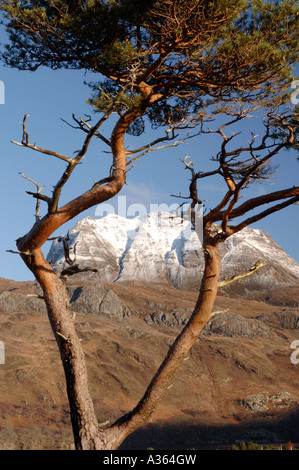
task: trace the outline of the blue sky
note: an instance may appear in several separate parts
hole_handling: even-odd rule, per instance
[[[82,82],[96,77],[90,74],[86,76],[83,71],[53,71],[42,69],[35,72],[21,72],[0,66],[0,79],[5,85],[5,103],[0,105],[1,145],[1,218],[2,224],[0,250],[0,277],[18,280],[29,280],[33,277],[17,254],[6,253],[8,249],[16,249],[15,240],[26,233],[34,222],[35,200],[26,194],[27,190],[35,190],[31,183],[21,178],[19,171],[35,180],[42,186],[46,186],[44,193],[48,195],[64,169],[64,162],[12,144],[11,140],[20,141],[22,131],[20,123],[26,113],[30,115],[26,124],[31,143],[71,156],[82,144],[84,136],[80,131],[71,129],[60,118],[70,121],[73,112],[79,117],[85,113],[92,114],[92,109],[85,103],[91,90]],[[179,160],[189,154],[197,170],[206,169],[201,166],[204,161],[209,166],[208,160],[218,149],[220,141],[213,135],[192,139],[181,146],[150,153],[142,158],[134,169],[128,173],[128,182],[120,195],[127,197],[127,204],[142,203],[148,208],[150,203],[164,203],[169,205],[180,201],[173,198],[170,194],[188,194],[189,175]],[[110,155],[102,151],[108,149],[99,140],[93,142],[82,165],[77,167],[70,182],[65,188],[61,202],[66,202],[91,186],[94,180],[98,180],[106,176],[111,163]],[[265,230],[299,263],[298,226],[298,216],[299,206],[293,206],[251,226]],[[256,184],[248,191],[248,195],[257,195],[298,184],[299,165],[294,152],[285,152],[279,160],[281,164],[275,177],[266,185]],[[216,179],[201,181],[199,187],[201,197],[208,200],[207,205],[215,203],[223,194],[223,188]],[[95,217],[97,208],[92,208],[63,227],[57,234],[63,234],[80,219],[87,216]],[[139,140],[144,143],[162,135],[159,131],[149,131]],[[248,132],[257,128],[253,118],[243,128],[245,140]],[[128,137],[127,144],[137,146],[132,138]],[[108,127],[104,131],[108,137],[112,127]],[[43,250],[46,254],[50,246],[49,242]],[[117,200],[112,202],[117,208]]]

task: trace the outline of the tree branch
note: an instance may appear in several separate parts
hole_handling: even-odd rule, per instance
[[[63,243],[64,252],[65,260],[69,267],[65,268],[60,274],[60,279],[62,279],[65,283],[69,277],[76,274],[86,272],[98,272],[98,270],[96,269],[91,268],[87,267],[81,269],[76,262],[76,244],[74,245],[73,250],[74,257],[72,260],[70,253],[70,248],[68,244],[69,240],[70,240],[69,236],[69,232],[66,237],[58,237],[58,241]]]
[[[17,145],[21,146],[26,147],[39,152],[40,153],[50,155],[67,162],[71,162],[73,160],[72,159],[68,157],[53,151],[45,149],[29,143],[29,137],[25,127],[26,121],[30,114],[25,114],[23,121],[21,124],[23,128],[23,134],[21,143],[12,140],[11,142]]]
[[[26,179],[31,182],[35,185],[37,189],[37,193],[32,193],[34,192],[27,191],[27,194],[31,195],[37,199],[36,207],[36,211],[35,215],[36,221],[40,220],[40,211],[39,213],[40,205],[40,200],[42,200],[48,203],[49,205],[50,198],[46,196],[41,194],[41,191],[44,187],[39,186],[34,180],[30,178],[25,176],[22,172],[19,172],[24,179]]]
[[[83,119],[81,116],[80,119],[76,118],[74,114],[72,114],[73,121],[74,120],[78,125],[77,127],[72,125],[67,121],[63,119],[61,119],[61,120],[74,129],[79,129],[86,133],[88,133],[92,127],[89,123],[90,120],[91,122],[91,117],[87,115],[86,116],[87,119]],[[97,137],[107,144],[110,147],[112,143],[99,132],[95,132],[94,136]]]
[[[293,201],[295,202],[299,196],[299,187],[294,187],[281,190],[277,191],[264,195],[253,198],[245,202],[238,207],[234,209],[230,212],[229,219],[231,220],[241,216],[250,211],[255,209],[260,206],[283,199],[294,197]],[[213,218],[213,222],[220,220],[222,220],[223,212],[219,211]]]
[[[299,195],[282,203],[276,205],[264,211],[245,220],[238,225],[233,227],[231,225],[229,228],[229,233],[230,235],[235,233],[252,224],[264,218],[293,204],[299,201]]]
[[[239,200],[241,190],[247,186],[251,180],[269,179],[274,170],[269,164],[270,160],[276,155],[285,147],[296,144],[294,137],[294,130],[296,124],[291,125],[288,121],[291,116],[274,115],[272,111],[269,111],[264,121],[265,131],[260,144],[254,145],[256,140],[257,135],[252,134],[252,139],[248,143],[248,147],[241,147],[228,152],[226,146],[230,139],[223,133],[223,128],[228,125],[247,116],[247,113],[241,114],[234,120],[220,127],[217,132],[222,136],[223,140],[221,150],[213,160],[217,161],[220,165],[219,172],[224,178],[229,189],[222,200],[206,217],[206,221],[215,221],[222,220],[222,229],[224,233],[228,230],[228,221],[254,208],[258,205],[267,203],[272,201],[264,199],[264,196],[248,201],[235,210],[235,206]],[[280,143],[267,143],[271,136],[270,128],[274,126],[281,126],[285,131],[285,135]],[[244,160],[239,156],[244,152],[249,152],[250,156]],[[269,150],[267,154],[263,156],[257,154],[257,152]],[[289,197],[286,195],[281,198]],[[238,161],[234,160],[238,157]]]
[[[256,262],[254,266],[250,268],[247,272],[239,275],[234,276],[226,280],[220,281],[218,283],[218,288],[222,288],[225,287],[230,284],[241,279],[249,276],[256,272],[259,269],[265,265],[266,265],[266,262],[260,260]]]
[[[70,177],[75,167],[81,162],[87,151],[90,143],[93,137],[98,134],[98,130],[113,112],[115,105],[130,84],[126,83],[122,88],[107,111],[104,114],[92,127],[83,121],[88,128],[87,135],[80,150],[78,152],[76,158],[70,158],[55,152],[50,151],[29,143],[29,137],[26,128],[26,120],[31,115],[27,114],[25,115],[22,124],[23,130],[23,134],[21,143],[13,141],[12,142],[18,145],[26,147],[48,155],[54,156],[68,163],[67,167],[59,180],[55,186],[52,194],[52,198],[46,199],[46,197],[35,195],[38,200],[42,199],[48,201],[49,210],[49,214],[53,214],[57,211],[59,200],[63,186],[64,186]]]
[[[170,141],[178,137],[179,134],[175,134],[176,128],[171,128],[165,131],[166,135],[165,137],[161,137],[156,139],[148,144],[135,150],[127,151],[127,158],[131,159],[127,161],[127,166],[131,165],[134,166],[133,163],[134,162],[142,157],[152,151],[161,150],[165,148],[175,147],[182,144],[191,137],[188,134],[180,140],[177,140],[172,143],[161,146],[155,147],[156,144],[163,142]],[[130,156],[136,154],[140,152],[140,154],[132,158]]]

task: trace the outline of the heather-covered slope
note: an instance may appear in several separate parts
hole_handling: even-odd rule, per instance
[[[224,312],[212,317],[192,349],[188,360],[184,362],[173,384],[158,407],[151,422],[128,438],[123,447],[127,449],[143,449],[150,446],[159,449],[201,448],[206,445],[229,445],[237,440],[298,442],[298,390],[299,384],[298,365],[292,364],[290,343],[299,337],[299,308],[219,295],[214,310]],[[77,330],[83,344],[87,362],[91,389],[100,422],[105,426],[136,405],[170,345],[190,314],[195,303],[196,292],[182,291],[166,285],[135,285],[83,282],[79,280],[70,282],[69,291]],[[6,361],[0,368],[2,390],[0,400],[0,435],[2,448],[72,448],[72,436],[63,373],[56,344],[41,300],[26,296],[39,292],[34,283],[15,283],[0,294],[0,318],[1,340],[5,343]]]

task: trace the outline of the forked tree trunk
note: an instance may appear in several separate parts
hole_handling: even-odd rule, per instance
[[[218,248],[215,244],[205,243],[205,269],[198,299],[193,313],[188,323],[174,343],[136,408],[114,423],[110,428],[100,429],[89,390],[85,358],[81,342],[76,332],[65,284],[55,273],[52,266],[44,258],[42,253],[39,249],[32,256],[24,258],[42,288],[51,326],[58,345],[65,375],[75,446],[77,450],[113,450],[118,448],[125,438],[148,421],[162,397],[172,382],[175,374],[210,317],[217,293],[217,288],[221,265]]]
[[[75,329],[65,284],[55,273],[51,264],[46,261],[40,248],[49,237],[64,223],[85,210],[112,197],[119,192],[125,181],[126,167],[126,152],[124,146],[124,135],[129,125],[154,101],[159,99],[159,95],[151,95],[149,90],[144,90],[144,103],[137,109],[124,115],[115,126],[111,139],[111,146],[113,154],[113,168],[111,181],[107,185],[88,191],[68,204],[47,215],[33,226],[29,233],[17,241],[19,251],[25,263],[32,272],[42,288],[51,326],[58,345],[66,379],[67,392],[70,406],[72,425],[76,449],[81,450],[110,450],[117,449],[126,437],[148,421],[161,398],[171,383],[176,372],[187,355],[198,335],[210,317],[216,296],[221,263],[217,245],[206,228],[204,236],[205,269],[199,297],[191,319],[170,349],[168,354],[137,407],[106,429],[100,429],[88,387],[88,379],[83,349]]]

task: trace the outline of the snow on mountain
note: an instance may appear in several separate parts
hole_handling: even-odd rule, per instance
[[[80,267],[97,268],[98,273],[86,273],[75,275],[90,279],[111,282],[133,281],[150,282],[169,282],[179,289],[194,290],[198,288],[203,269],[203,257],[200,240],[192,230],[189,222],[167,212],[153,212],[145,216],[128,219],[112,214],[99,219],[86,218],[77,223],[69,233],[71,249],[76,243],[76,260]],[[248,290],[267,289],[280,286],[299,284],[299,266],[265,231],[247,228],[233,236],[220,246],[222,261],[221,279],[245,272],[257,261],[263,259],[268,263],[256,273],[240,282]],[[59,273],[66,267],[62,243],[55,239],[50,249],[47,259],[52,262],[55,270]]]

